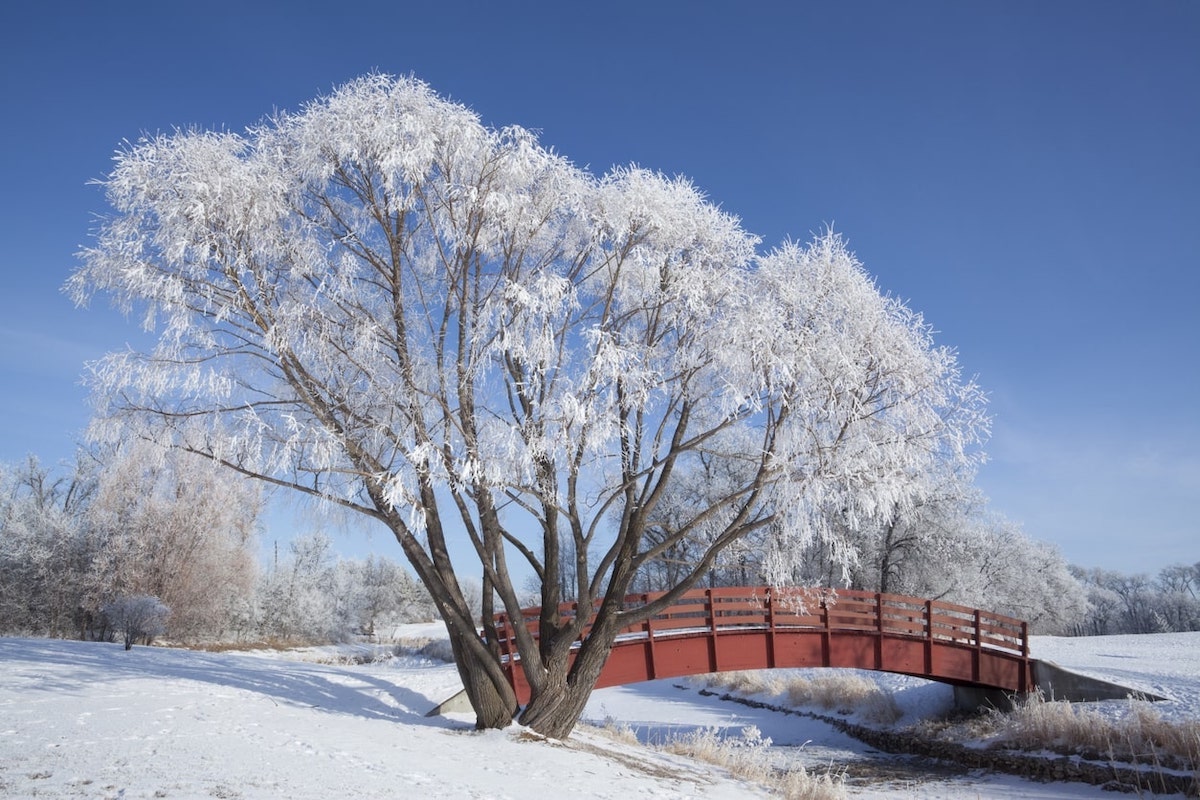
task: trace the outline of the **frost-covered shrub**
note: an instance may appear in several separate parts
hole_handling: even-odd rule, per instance
[[[157,598],[149,595],[133,595],[119,598],[101,608],[109,629],[123,637],[125,649],[130,650],[135,642],[140,640],[149,645],[153,637],[165,633],[167,620],[171,610]]]
[[[34,457],[16,468],[0,464],[0,590],[0,632],[91,638],[104,634],[103,604],[115,598],[151,594],[172,609],[170,634],[175,641],[219,638],[232,630],[235,610],[246,603],[254,578],[253,533],[258,511],[259,487],[182,452],[165,453],[133,439],[113,448],[81,451],[67,473],[42,467]]]

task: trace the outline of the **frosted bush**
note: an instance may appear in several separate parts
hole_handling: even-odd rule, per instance
[[[135,642],[140,640],[148,644],[152,637],[163,634],[166,630],[166,622],[170,612],[169,608],[156,597],[145,595],[133,595],[119,598],[103,607],[102,612],[111,630],[123,636],[125,650],[130,650]]]

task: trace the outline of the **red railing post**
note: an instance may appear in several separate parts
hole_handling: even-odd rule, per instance
[[[876,630],[875,655],[875,669],[879,670],[883,669],[884,648],[883,644],[884,624],[884,610],[883,606],[884,602],[882,593],[877,592],[875,595]]]
[[[710,588],[705,590],[705,594],[708,618],[709,634],[711,643],[710,650],[710,672],[719,672],[719,661],[717,631],[717,614],[715,606],[714,593],[714,589]]]
[[[925,670],[926,674],[932,676],[934,667],[933,662],[933,600],[926,600],[924,608],[925,646]]]
[[[821,636],[822,646],[822,654],[823,666],[827,667],[831,666],[831,625],[829,611],[829,598],[826,596],[821,599],[821,616],[823,628]]]
[[[768,627],[768,668],[775,668],[777,663],[776,650],[776,622],[774,610],[775,597],[769,586],[765,590],[767,600],[766,605],[766,616]]]
[[[982,652],[983,647],[982,638],[981,611],[975,608],[974,615],[974,645],[972,669],[972,679],[979,682],[981,670]]]
[[[1028,625],[1027,621],[1021,621],[1020,629],[1021,643],[1021,653],[1022,657],[1021,672],[1019,678],[1019,690],[1023,693],[1028,693],[1033,690],[1031,678],[1031,668],[1029,644]]]
[[[517,693],[517,671],[516,656],[513,645],[513,639],[515,635],[514,628],[508,614],[502,614],[500,618],[499,632],[501,637],[499,644],[502,657],[506,655],[505,666],[511,687]]]
[[[654,617],[647,617],[644,623],[645,632],[646,632],[649,661],[648,667],[649,677],[652,680],[657,678],[657,669],[653,622]],[[641,604],[645,605],[649,603],[649,594],[641,594]]]

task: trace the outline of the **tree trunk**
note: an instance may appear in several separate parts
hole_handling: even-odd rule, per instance
[[[545,665],[548,674],[541,688],[532,698],[520,716],[519,722],[540,734],[555,739],[567,739],[582,714],[612,648],[613,636],[593,631],[576,654],[576,658],[569,668],[566,663],[550,663]]]
[[[435,497],[431,486],[427,484],[422,488],[430,553],[428,555],[396,513],[379,494],[377,486],[372,496],[412,566],[437,607],[447,630],[456,666],[468,698],[476,714],[476,729],[503,728],[509,726],[519,709],[515,694],[500,664],[499,655],[480,637],[454,573],[446,547]],[[491,592],[486,582],[483,591]]]
[[[504,677],[498,663],[488,664],[492,657],[472,630],[469,634],[475,641],[469,641],[447,621],[447,628],[456,665],[466,693],[476,716],[476,729],[505,728],[511,724],[519,708],[512,688]]]

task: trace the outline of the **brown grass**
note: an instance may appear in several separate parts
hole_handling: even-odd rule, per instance
[[[1011,711],[992,711],[968,721],[941,725],[937,735],[944,739],[976,739],[985,741],[990,747],[1034,751],[1048,750],[1063,755],[1078,755],[1089,760],[1146,766],[1151,768],[1191,772],[1200,771],[1200,720],[1165,720],[1151,702],[1131,698],[1125,713],[1115,718],[1102,714],[1091,704],[1049,700],[1035,693]]]
[[[449,641],[443,638],[421,637],[406,637],[389,644],[377,644],[345,645],[339,648],[330,646],[327,652],[320,652],[307,659],[319,663],[335,665],[362,665],[384,660],[394,655],[417,655],[444,662],[453,662],[453,655]],[[271,651],[281,652],[300,651],[310,648],[323,648],[329,645],[325,642],[309,642],[294,640],[265,639],[256,641],[199,643],[188,645],[185,649],[213,652],[234,652]]]
[[[855,673],[832,671],[816,675],[811,678],[795,677],[784,679],[767,671],[747,671],[712,674],[706,678],[707,686],[740,696],[767,695],[780,698],[784,704],[794,708],[817,708],[846,715],[858,713],[869,722],[888,726],[899,720],[902,714],[892,695],[880,689],[874,682]]]
[[[1127,713],[1116,719],[1107,718],[1088,705],[1048,700],[1036,694],[1010,713],[992,712],[984,718],[991,725],[996,743],[1027,750],[1049,749],[1055,752],[1128,763],[1161,766],[1171,769],[1193,771],[1200,768],[1200,720],[1166,721],[1151,703],[1143,700],[1131,699]]]
[[[267,638],[263,640],[198,642],[182,645],[183,649],[207,652],[245,652],[265,650],[285,651],[318,645],[322,642],[288,639]]]

